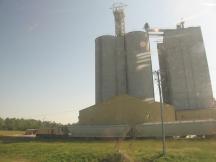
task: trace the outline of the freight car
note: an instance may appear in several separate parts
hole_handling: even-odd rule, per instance
[[[68,136],[70,137],[77,138],[157,138],[161,137],[161,132],[162,127],[160,122],[156,122],[158,123],[149,123],[139,124],[134,126],[124,125],[104,125],[98,126],[94,125],[75,125],[68,128],[68,132],[69,132]],[[168,137],[175,137],[177,136],[184,137],[188,135],[205,136],[212,136],[216,135],[216,120],[196,120],[194,121],[184,121],[166,122],[164,123],[165,129],[165,135]]]
[[[67,135],[68,134],[64,131],[63,127],[58,127],[60,128],[41,128],[37,130],[36,137],[62,137]]]
[[[189,135],[204,136],[212,136],[216,135],[216,120],[196,120],[194,121],[185,121],[165,122],[164,124],[166,137],[173,137],[177,136],[184,137]],[[162,127],[161,128],[161,123],[146,123],[144,124],[136,125],[135,130],[135,134],[136,138],[149,138],[147,137],[157,138],[161,137]]]
[[[162,127],[160,122],[156,122],[154,123],[147,123],[130,126],[128,125],[82,125],[76,124],[71,126],[65,127],[41,129],[38,130],[36,136],[39,137],[62,137],[66,136],[72,138],[96,139],[101,138],[99,139],[120,138],[161,138],[161,132]],[[174,137],[178,136],[180,137],[184,137],[188,135],[205,136],[216,136],[216,120],[196,120],[194,121],[185,121],[165,122],[164,124],[166,137]]]
[[[36,134],[38,130],[39,129],[26,129],[25,132],[24,136],[25,135],[36,135]]]
[[[95,126],[89,125],[73,125],[75,126],[68,127],[68,132],[69,130],[68,136],[74,138],[117,138],[130,137],[130,134],[127,132],[130,132],[131,128],[130,126],[126,125],[93,125]]]

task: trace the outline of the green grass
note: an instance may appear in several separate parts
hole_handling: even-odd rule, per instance
[[[173,140],[167,140],[167,157],[160,157],[161,149],[161,141],[157,140],[136,140],[118,141],[120,142],[112,141],[86,141],[64,140],[40,140],[36,139],[30,140],[3,138],[3,136],[0,140],[0,161],[3,162],[119,162],[123,161],[140,162],[216,162],[216,139]]]
[[[22,135],[26,132],[22,131],[12,131],[0,130],[0,136],[11,136]]]

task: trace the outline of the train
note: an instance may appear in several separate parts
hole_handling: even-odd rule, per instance
[[[42,128],[38,129],[36,133],[36,137],[63,137],[67,136],[67,130],[66,132],[65,127],[58,127],[54,128]]]
[[[78,138],[93,139],[124,138],[160,138],[162,135],[162,127],[160,122],[155,122],[153,123],[146,123],[134,125],[81,125],[77,124],[69,126],[62,128],[55,128],[39,129],[35,136],[39,137],[59,137]],[[184,121],[164,122],[165,134],[166,137],[185,137],[189,135],[202,136],[208,137],[216,135],[216,120],[204,120]]]

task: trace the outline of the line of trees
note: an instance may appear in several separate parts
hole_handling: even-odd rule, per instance
[[[24,119],[20,118],[22,119],[14,118],[5,118],[7,119],[0,118],[0,130],[19,130],[23,131],[27,129],[33,129],[44,128],[42,127],[47,128],[51,128],[55,127],[62,126],[61,124],[53,122],[47,121],[43,121],[32,119]]]

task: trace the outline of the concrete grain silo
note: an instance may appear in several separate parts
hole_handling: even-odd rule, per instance
[[[161,74],[163,80],[162,84],[163,90],[164,101],[175,106],[177,110],[188,109],[193,109],[208,108],[212,106],[213,102],[213,98],[212,89],[209,72],[205,49],[201,31],[200,27],[193,27],[189,28],[176,29],[168,30],[164,30],[164,39],[163,44],[158,44],[159,58],[160,68],[162,72]]]
[[[104,36],[98,37],[95,41],[95,80],[96,86],[95,84],[96,90],[96,103],[101,102],[111,97],[116,95],[116,72],[115,67],[116,63],[115,54],[115,36],[105,35]]]
[[[152,72],[151,57],[148,48],[148,41],[146,33],[141,31],[136,31],[125,34],[125,36],[101,36],[96,39],[96,55],[95,53],[96,61],[96,103],[100,102],[105,101],[110,98],[117,95],[127,94],[131,96],[138,97],[142,99],[154,101],[154,94]]]
[[[125,36],[125,46],[127,58],[126,64],[127,62],[127,71],[128,91],[128,95],[129,95],[141,98],[147,100],[154,100],[154,92],[153,83],[152,70],[151,57],[148,47],[149,49],[148,38],[147,33],[140,31],[136,31],[128,33]]]

